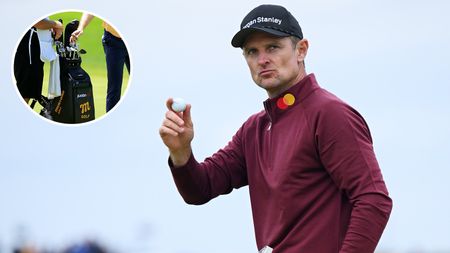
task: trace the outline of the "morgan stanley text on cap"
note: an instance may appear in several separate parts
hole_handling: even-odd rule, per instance
[[[231,42],[233,47],[242,47],[249,35],[257,30],[281,37],[294,36],[303,39],[303,34],[298,22],[286,8],[276,5],[260,5],[248,13],[243,20],[240,27],[241,28],[239,32],[235,34]]]

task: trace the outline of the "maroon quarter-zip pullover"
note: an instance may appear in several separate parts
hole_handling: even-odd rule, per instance
[[[298,83],[277,97],[266,100],[264,104],[265,110],[250,117],[237,132],[228,145],[201,163],[197,162],[192,154],[186,165],[176,168],[169,162],[177,188],[186,202],[192,204],[203,204],[219,195],[230,193],[232,189],[248,185],[249,189],[258,250],[267,245],[274,249],[272,253],[368,253],[374,251],[390,215],[392,204],[373,150],[372,141],[368,126],[360,114],[355,110],[332,94],[319,87],[314,75],[310,74]]]

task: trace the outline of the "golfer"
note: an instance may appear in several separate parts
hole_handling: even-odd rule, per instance
[[[104,33],[102,37],[102,42],[105,54],[107,70],[107,85],[106,108],[106,112],[108,112],[120,101],[123,79],[124,64],[130,74],[130,61],[127,49],[120,35],[110,24],[103,20],[102,25],[104,29]],[[92,14],[84,12],[80,20],[78,28],[71,34],[70,41],[73,43],[77,41],[79,36],[83,34],[84,30],[90,23],[95,16]]]
[[[41,47],[38,35],[38,30],[50,30],[54,36],[55,40],[62,36],[63,26],[59,21],[46,18],[39,21],[30,28],[22,38],[18,46],[14,59],[14,76],[16,80],[16,84],[21,95],[27,104],[30,99],[39,99],[42,93],[44,73],[44,65],[43,58],[41,54]]]
[[[196,161],[190,145],[194,135],[190,104],[182,114],[168,110],[159,132],[170,153],[169,164],[177,188],[187,204],[203,204],[216,197],[246,185],[249,189],[257,245],[259,252],[290,253],[366,253],[374,251],[388,221],[392,206],[373,148],[372,139],[368,126],[362,116],[354,109],[331,93],[320,87],[314,74],[306,73],[304,61],[308,51],[309,42],[304,38],[297,20],[283,6],[261,5],[252,10],[242,21],[240,30],[233,38],[231,44],[237,48],[241,48],[254,82],[267,91],[268,99],[264,101],[264,110],[251,116],[240,128],[225,147],[202,162]],[[173,100],[168,99],[167,104],[169,109]]]

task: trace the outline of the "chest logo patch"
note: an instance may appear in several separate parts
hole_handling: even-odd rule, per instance
[[[292,106],[295,102],[295,96],[293,94],[289,93],[288,93],[281,97],[277,100],[277,107],[282,110],[286,109],[290,106]]]

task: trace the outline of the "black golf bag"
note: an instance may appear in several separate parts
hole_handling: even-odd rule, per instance
[[[80,55],[87,52],[82,49],[80,50],[75,46],[70,45],[70,37],[73,31],[77,29],[79,23],[78,20],[74,20],[66,25],[63,35],[59,40],[55,41],[57,52],[59,56],[60,68],[61,96],[49,99],[42,96],[38,101],[43,107],[40,114],[45,117],[57,122],[66,123],[81,123],[90,121],[95,119],[95,113],[94,100],[91,80],[89,76],[81,66],[82,61]],[[64,42],[61,40],[64,36]]]

